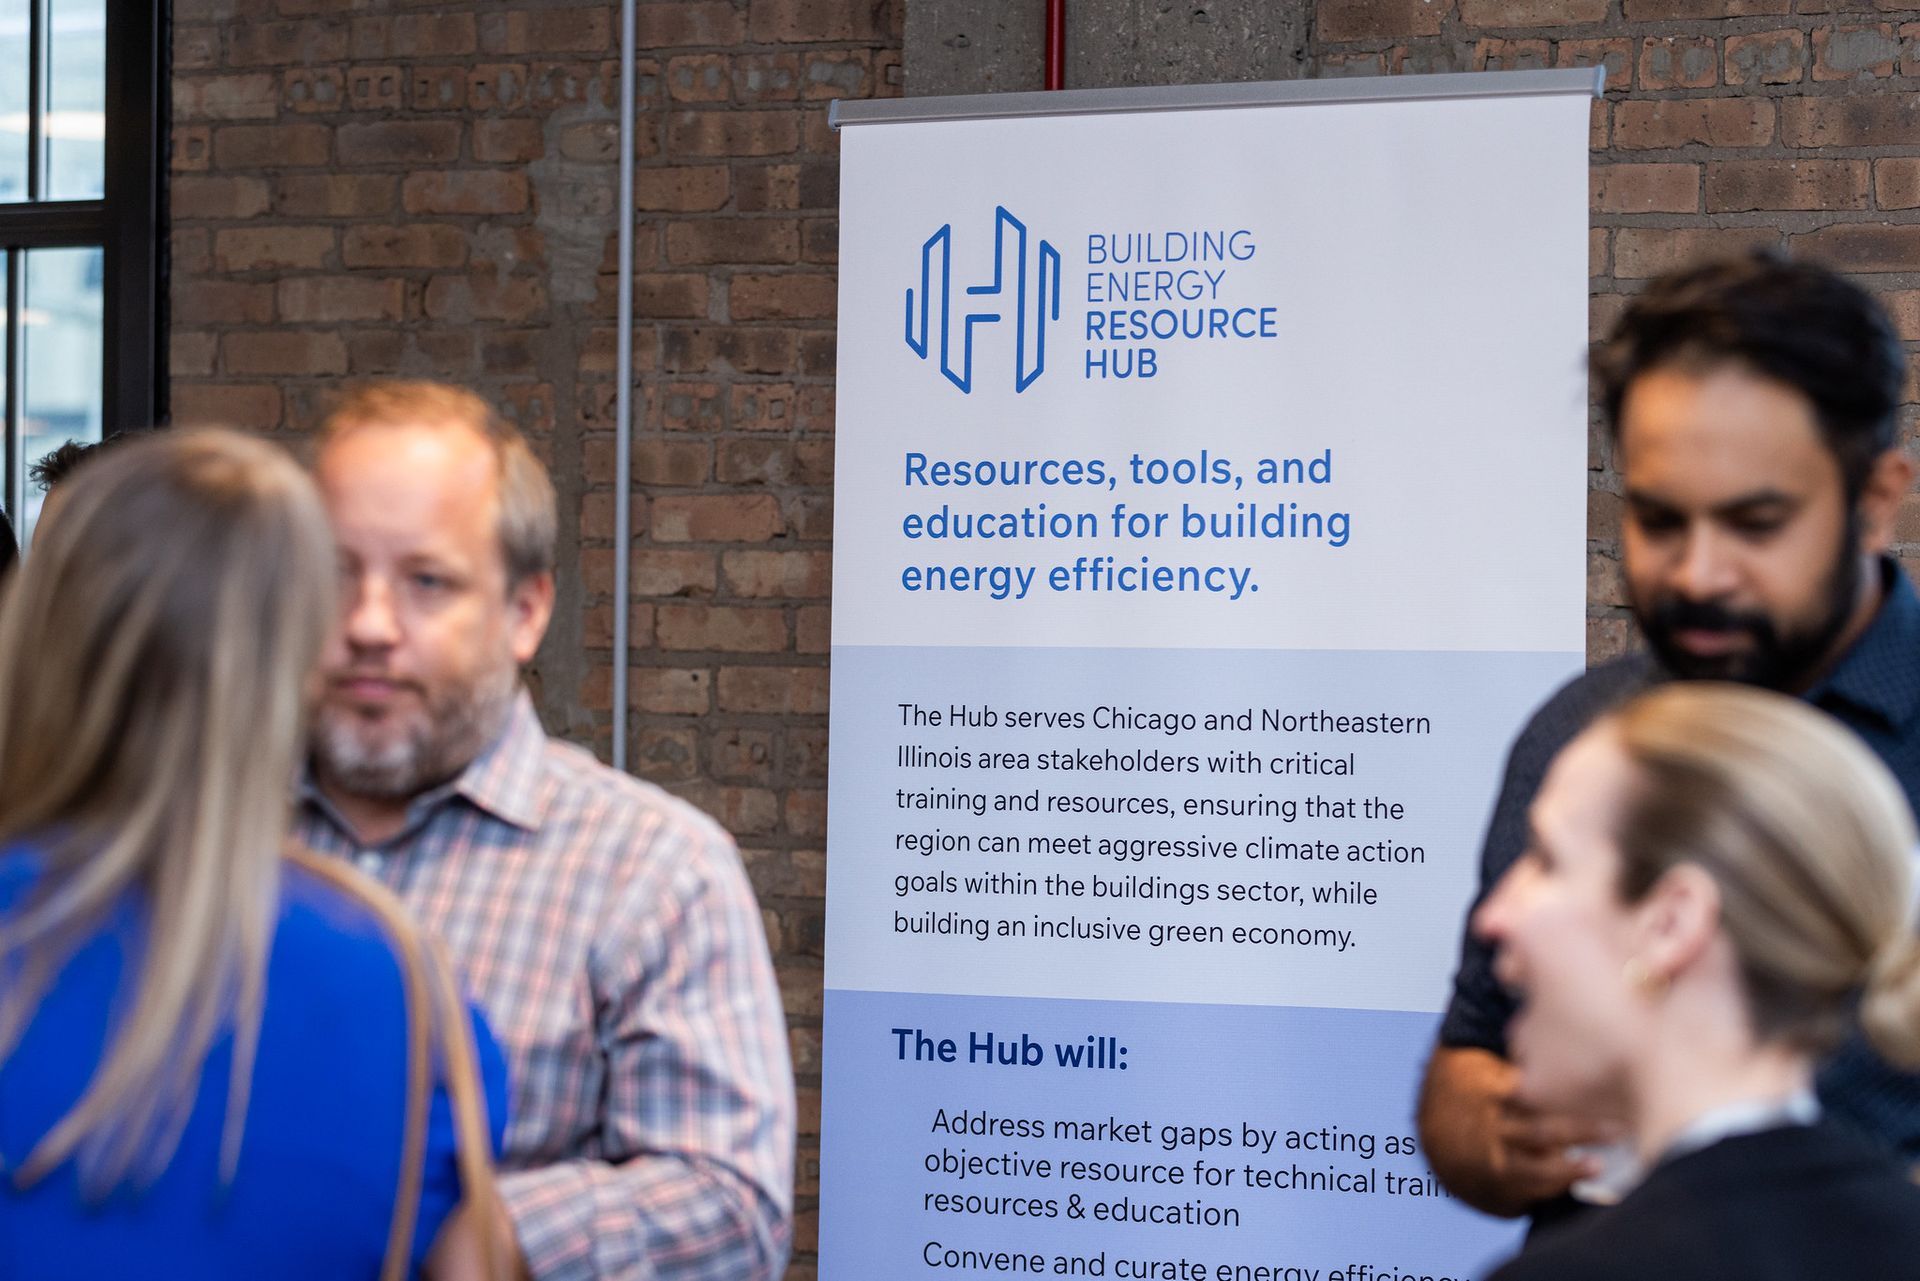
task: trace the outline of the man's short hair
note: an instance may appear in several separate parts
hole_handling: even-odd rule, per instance
[[[554,569],[558,509],[551,479],[520,431],[495,412],[485,399],[467,389],[427,380],[381,380],[350,387],[333,405],[320,424],[314,447],[316,459],[335,439],[360,428],[415,425],[468,427],[488,442],[495,456],[499,489],[499,535],[509,586]]]
[[[1741,258],[1707,264],[1661,277],[1634,299],[1594,358],[1593,368],[1608,429],[1618,441],[1622,403],[1633,380],[1658,368],[1677,368],[1704,372],[1720,365],[1737,365],[1795,390],[1811,401],[1825,444],[1839,466],[1849,499],[1858,498],[1874,459],[1895,445],[1906,363],[1901,341],[1884,311],[1864,289],[1830,270],[1764,250]]]

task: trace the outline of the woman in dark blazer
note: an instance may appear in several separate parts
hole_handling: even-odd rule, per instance
[[[1920,1278],[1920,1192],[1884,1156],[1818,1115],[1812,1069],[1858,1014],[1873,1042],[1894,1062],[1920,1061],[1920,951],[1912,920],[1914,827],[1899,787],[1871,752],[1835,723],[1796,700],[1747,688],[1689,681],[1644,694],[1573,741],[1555,762],[1531,812],[1531,846],[1477,912],[1473,927],[1497,947],[1496,972],[1522,999],[1508,1032],[1524,1100],[1621,1126],[1643,1178],[1621,1203],[1537,1239],[1491,1281],[1810,1281]]]

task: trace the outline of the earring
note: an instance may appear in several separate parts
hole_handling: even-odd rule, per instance
[[[1644,961],[1637,957],[1630,957],[1622,965],[1622,978],[1627,984],[1644,992],[1652,993],[1665,987],[1666,983],[1664,977],[1654,973]]]

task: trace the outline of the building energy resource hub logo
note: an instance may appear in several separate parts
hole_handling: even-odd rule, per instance
[[[1090,380],[1141,380],[1156,377],[1169,348],[1275,342],[1280,336],[1280,309],[1248,272],[1261,247],[1252,229],[1218,226],[1090,231],[1084,235],[1085,256],[1076,258],[1069,284],[1084,327],[1083,376]],[[905,289],[905,343],[923,362],[937,357],[940,373],[964,395],[974,391],[976,326],[1011,322],[1014,392],[1024,392],[1046,371],[1050,333],[1056,350],[1064,336],[1072,356],[1074,333],[1060,334],[1063,259],[1053,242],[1030,235],[1028,226],[1003,206],[995,206],[991,281],[954,290],[954,225],[945,223],[921,245],[919,285]],[[981,255],[976,248],[966,261],[976,262]]]
[[[963,393],[971,394],[974,386],[974,345],[976,325],[1005,323],[1010,301],[1014,334],[1014,391],[1023,393],[1045,371],[1047,327],[1059,319],[1061,256],[1051,242],[1035,237],[1036,250],[1029,256],[1029,227],[1005,208],[996,206],[993,229],[993,266],[991,283],[967,285],[958,301],[953,294],[953,224],[942,225],[922,246],[919,287],[905,290],[905,342],[924,361],[937,351],[940,373]]]

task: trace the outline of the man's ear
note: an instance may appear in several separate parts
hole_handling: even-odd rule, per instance
[[[1901,506],[1914,481],[1916,465],[1903,449],[1896,447],[1879,454],[1872,463],[1856,505],[1863,554],[1876,555],[1883,553],[1892,542]]]
[[[1706,952],[1719,930],[1721,911],[1719,886],[1706,871],[1693,863],[1680,863],[1670,868],[1654,884],[1638,906],[1637,914],[1641,941],[1640,957],[1651,973],[1669,982],[1692,965]]]
[[[555,596],[555,583],[551,571],[524,577],[509,590],[509,623],[511,647],[515,662],[523,666],[531,661],[538,650],[551,618]]]

